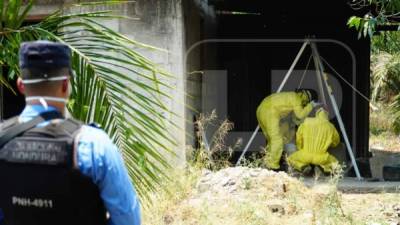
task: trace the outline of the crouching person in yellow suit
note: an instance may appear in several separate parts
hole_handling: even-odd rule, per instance
[[[316,116],[307,118],[305,120],[300,126],[296,134],[296,142],[298,151],[292,154],[288,158],[288,164],[298,171],[302,171],[311,165],[320,166],[327,173],[331,173],[333,168],[338,162],[336,158],[328,153],[328,148],[337,146],[340,142],[340,137],[334,125],[329,121],[328,114],[325,110],[321,108],[316,112]]]
[[[264,134],[268,141],[268,150],[266,153],[266,166],[270,169],[280,169],[280,161],[282,154],[284,142],[283,137],[284,135],[280,125],[281,119],[288,117],[290,113],[294,114],[295,119],[302,120],[308,116],[308,115],[317,104],[313,101],[317,99],[318,95],[314,90],[308,89],[301,89],[294,92],[285,92],[275,93],[265,98],[257,108],[257,119]]]

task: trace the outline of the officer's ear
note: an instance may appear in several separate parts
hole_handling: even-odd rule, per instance
[[[22,94],[25,94],[25,85],[23,83],[21,78],[19,77],[18,76],[17,83],[17,87],[18,91]]]

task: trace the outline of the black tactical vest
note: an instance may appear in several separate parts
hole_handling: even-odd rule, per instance
[[[107,224],[106,212],[97,187],[90,178],[82,175],[76,167],[74,161],[76,154],[74,150],[74,138],[81,128],[81,123],[74,120],[56,120],[61,116],[58,114],[52,115],[50,124],[41,128],[34,127],[29,129],[23,128],[23,123],[19,124],[15,118],[3,123],[0,132],[0,144],[2,138],[19,129],[20,133],[4,144],[0,145],[0,208],[4,215],[3,225],[103,225]]]

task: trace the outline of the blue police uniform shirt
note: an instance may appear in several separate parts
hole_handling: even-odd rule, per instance
[[[98,186],[102,200],[110,216],[108,225],[141,225],[140,204],[137,197],[118,149],[112,142],[107,134],[100,129],[84,125],[78,137],[77,158],[78,166],[81,173],[91,178],[94,183]],[[56,109],[50,106],[46,109],[41,105],[27,105],[19,117],[21,122],[26,122],[41,113],[47,111],[55,111]],[[45,122],[37,126],[45,126],[49,122]]]

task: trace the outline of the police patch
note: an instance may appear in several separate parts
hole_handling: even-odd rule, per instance
[[[31,163],[36,164],[55,165],[66,164],[68,156],[67,151],[67,143],[62,140],[49,139],[43,138],[16,138],[5,145],[0,151],[0,159],[8,162],[19,163]]]

